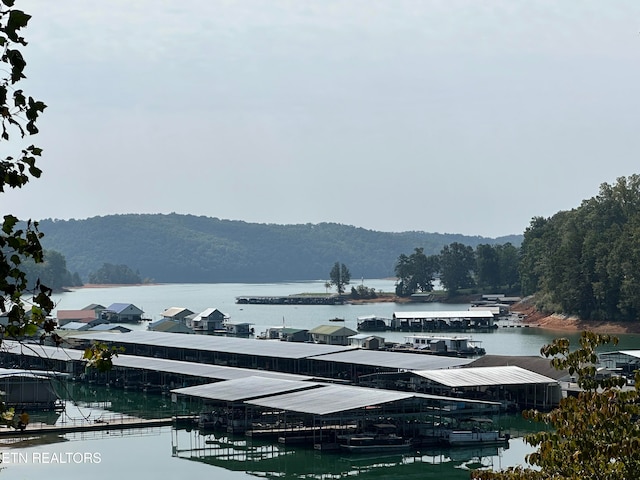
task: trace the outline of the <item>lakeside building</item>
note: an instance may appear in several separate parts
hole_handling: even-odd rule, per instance
[[[380,388],[394,388],[445,396],[489,400],[500,402],[502,410],[519,411],[529,408],[548,410],[558,405],[562,395],[561,385],[557,380],[516,366],[480,367],[466,367],[449,370],[430,370],[372,374],[360,379],[360,384]]]
[[[338,378],[356,383],[360,375],[382,371],[395,371],[399,369],[422,370],[437,368],[451,368],[469,363],[470,359],[433,356],[360,349],[346,346],[309,343],[270,341],[242,338],[201,335],[176,335],[169,333],[142,331],[134,331],[124,334],[89,332],[70,336],[69,340],[77,343],[77,347],[85,347],[96,341],[112,346],[123,347],[128,354],[150,357],[236,367],[248,368],[324,377]]]
[[[59,396],[55,391],[50,381],[52,377],[60,376],[61,374],[48,371],[40,371],[28,369],[15,369],[0,368],[0,389],[3,394],[3,401],[8,408],[35,410],[54,410],[60,407]]]
[[[308,331],[314,343],[332,345],[341,345],[345,346],[349,344],[349,337],[357,334],[357,332],[342,325],[320,325]]]
[[[494,323],[494,313],[486,309],[480,310],[454,311],[404,311],[394,312],[391,321],[390,327],[392,330],[429,332],[444,331],[490,330],[498,327]]]
[[[171,307],[161,312],[161,318],[175,321],[179,323],[185,324],[187,317],[194,314],[194,312],[186,308],[182,307]]]
[[[115,323],[140,322],[144,313],[143,310],[132,304],[126,303],[112,303],[110,306],[103,310],[101,316],[110,322]]]

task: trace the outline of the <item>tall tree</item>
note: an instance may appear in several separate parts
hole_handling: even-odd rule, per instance
[[[336,262],[330,272],[330,281],[331,285],[335,286],[339,295],[343,294],[345,290],[345,286],[349,284],[351,279],[351,275],[349,270],[344,263]]]
[[[394,269],[398,280],[396,284],[396,294],[400,296],[408,296],[418,291],[423,292],[428,292],[433,291],[433,284],[439,268],[439,260],[437,255],[425,256],[423,248],[415,248],[414,252],[409,256],[401,254],[398,259]]]
[[[500,267],[499,258],[497,250],[494,246],[487,244],[481,244],[476,247],[475,255],[476,259],[475,274],[476,272],[476,281],[479,286],[484,287],[498,288],[501,284],[500,273]]]
[[[510,292],[519,287],[519,271],[520,253],[519,249],[509,242],[505,243],[505,244],[496,246],[500,273],[500,284],[505,287]]]
[[[455,294],[461,289],[470,287],[474,285],[472,275],[475,265],[475,256],[473,248],[462,244],[458,242],[454,242],[442,248],[440,255],[440,280],[445,289],[451,294]]]

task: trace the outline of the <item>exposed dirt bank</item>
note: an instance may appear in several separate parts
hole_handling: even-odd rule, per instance
[[[636,322],[618,322],[596,321],[586,321],[573,316],[554,314],[549,315],[538,311],[533,306],[526,303],[520,303],[512,307],[512,311],[514,311],[525,315],[523,322],[533,327],[538,327],[557,331],[572,332],[589,330],[596,333],[611,334],[640,333],[640,323]]]

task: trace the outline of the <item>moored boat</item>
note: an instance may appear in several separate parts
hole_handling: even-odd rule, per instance
[[[411,442],[394,434],[387,435],[365,434],[354,434],[354,435],[338,437],[339,449],[353,453],[392,452],[398,452],[409,451],[412,447]]]

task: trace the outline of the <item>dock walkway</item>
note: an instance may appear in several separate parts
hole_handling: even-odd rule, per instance
[[[38,422],[30,423],[25,430],[21,430],[10,427],[4,427],[0,428],[0,438],[7,438],[27,436],[32,436],[42,434],[61,434],[90,431],[119,430],[152,427],[168,426],[181,419],[176,419],[176,417],[153,419],[145,419],[133,417],[120,418],[102,421],[94,421],[74,422],[66,424],[59,424],[51,425]]]

